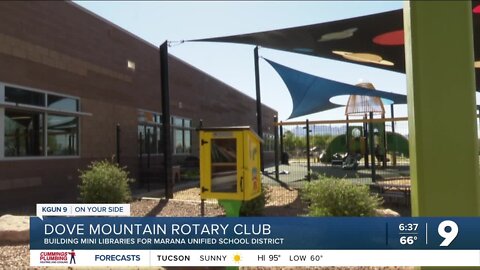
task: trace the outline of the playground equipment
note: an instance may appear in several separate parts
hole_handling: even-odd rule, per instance
[[[376,124],[375,128],[373,123],[363,124],[364,136],[361,136],[361,129],[355,128],[351,130],[347,124],[347,142],[348,155],[343,165],[343,168],[350,169],[354,169],[358,166],[358,162],[361,158],[361,154],[363,154],[365,165],[365,167],[369,167],[369,154],[371,155],[372,171],[372,179],[375,179],[375,161],[374,154],[377,159],[381,158],[384,167],[386,166],[385,139],[385,128],[384,124],[380,125]],[[345,110],[345,114],[348,121],[349,116],[361,116],[365,119],[369,118],[372,120],[375,114],[381,115],[382,118],[385,118],[385,110],[383,102],[381,98],[376,96],[367,96],[354,94],[356,95],[350,95]],[[355,85],[359,87],[375,91],[375,88],[372,83],[366,82]],[[351,144],[358,148],[353,150],[350,144]]]
[[[355,138],[351,138],[351,142],[349,145],[349,149],[347,149],[347,145],[346,141],[347,135],[343,133],[342,135],[336,136],[327,147],[325,153],[322,157],[321,162],[325,163],[329,163],[335,160],[334,155],[338,153],[359,153],[363,155],[365,152],[365,137],[359,136],[358,140]],[[408,158],[409,156],[408,140],[402,135],[397,133],[386,132],[386,150],[387,154],[392,154],[401,155]],[[349,128],[355,129],[356,126]]]
[[[237,216],[242,202],[253,199],[261,194],[260,144],[262,140],[248,127],[215,127],[213,128],[204,128],[200,129],[200,176],[201,198],[206,199],[210,198],[219,199],[219,203],[223,205],[227,212],[227,216]]]

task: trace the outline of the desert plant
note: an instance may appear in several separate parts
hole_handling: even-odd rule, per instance
[[[182,177],[181,175],[182,180],[185,179],[189,180],[190,179],[199,179],[199,169],[197,168],[188,168],[186,169],[181,171],[182,173]]]
[[[120,167],[117,163],[106,160],[102,161],[95,161],[91,163],[86,171],[80,171],[80,176],[81,182],[79,186],[80,194],[80,201],[87,203],[121,203],[131,201],[131,193],[129,185],[134,180],[128,178],[128,173],[125,169]]]
[[[302,200],[308,205],[308,216],[375,216],[375,209],[377,209],[381,203],[381,198],[376,195],[371,195],[367,185],[356,184],[347,180],[330,178],[325,177],[317,181],[306,184],[301,193]]]
[[[310,180],[318,180],[320,177],[322,175],[317,172],[311,172],[310,175]],[[307,176],[305,180],[309,180],[307,178]]]
[[[262,191],[260,195],[253,199],[249,201],[244,201],[242,204],[240,211],[240,216],[259,216],[263,215],[263,212],[268,201],[270,196],[268,187],[264,185],[262,185]]]

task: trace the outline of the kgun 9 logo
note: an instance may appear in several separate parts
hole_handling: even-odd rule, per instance
[[[458,225],[453,221],[449,220],[445,220],[440,223],[438,227],[438,233],[441,237],[445,238],[444,239],[440,245],[446,247],[450,245],[454,240],[457,236],[459,231]]]

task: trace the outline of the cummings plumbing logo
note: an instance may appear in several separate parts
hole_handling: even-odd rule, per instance
[[[40,263],[57,263],[59,264],[64,263],[68,263],[68,252],[46,251],[48,252],[40,252]]]
[[[75,257],[75,252],[72,248],[71,252],[68,252],[68,253],[70,256],[70,262],[68,263],[72,264],[73,261],[73,264],[76,264]]]
[[[76,264],[75,257],[75,252],[76,251],[72,250],[68,252],[67,251],[63,252],[64,251],[52,251],[40,252],[40,263],[59,264],[69,263],[70,264]]]

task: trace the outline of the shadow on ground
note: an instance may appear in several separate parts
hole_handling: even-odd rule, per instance
[[[159,200],[157,205],[150,210],[145,216],[150,217],[154,217],[158,215],[166,205],[167,205],[168,201],[164,199],[160,199],[162,200]]]

